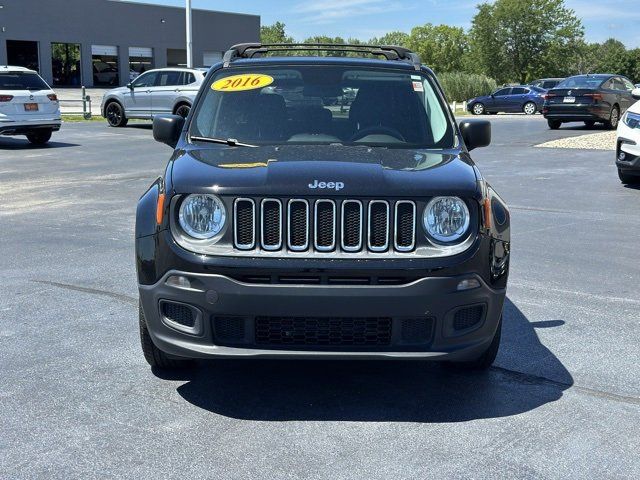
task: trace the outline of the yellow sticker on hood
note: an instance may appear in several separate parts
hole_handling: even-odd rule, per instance
[[[274,81],[273,77],[262,74],[242,74],[231,76],[218,80],[213,83],[211,88],[216,91],[229,92],[233,92],[257,89],[270,85]]]

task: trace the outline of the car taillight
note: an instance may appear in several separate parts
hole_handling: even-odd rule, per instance
[[[583,95],[586,97],[594,98],[592,99],[595,101],[602,101],[603,99],[603,95],[600,93],[588,93]]]
[[[554,94],[550,94],[549,93],[542,95],[542,96],[544,100],[548,100],[549,98],[557,96]]]
[[[11,95],[0,95],[0,102],[7,102],[11,101],[14,97]]]
[[[46,96],[50,99],[49,100],[53,101],[57,101],[58,99],[57,95],[55,94],[49,94]]]

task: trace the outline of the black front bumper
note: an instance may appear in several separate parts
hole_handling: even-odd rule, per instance
[[[457,360],[473,360],[485,351],[494,336],[501,314],[506,290],[490,288],[477,274],[451,277],[426,277],[404,285],[380,286],[249,284],[222,275],[169,271],[154,285],[139,285],[140,297],[151,336],[156,346],[170,355],[193,358],[224,357],[278,357],[417,358]],[[351,344],[347,342],[341,345],[265,342],[257,331],[267,318],[290,325],[296,318],[301,319],[334,319],[337,324],[355,319],[384,319],[390,326],[388,340],[374,344]],[[194,311],[194,326],[188,333],[168,319],[160,305],[165,302],[175,302]],[[480,319],[467,328],[454,328],[457,310],[470,307],[481,313]],[[190,279],[192,288],[188,289],[168,285],[165,280],[174,275],[182,275]],[[221,333],[219,319],[236,322],[237,327],[231,341]],[[458,284],[465,279],[479,280],[479,287],[464,291],[457,291]],[[412,336],[417,325],[423,329]],[[284,327],[284,336],[291,332]]]

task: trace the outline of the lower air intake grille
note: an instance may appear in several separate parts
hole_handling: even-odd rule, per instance
[[[404,344],[424,344],[431,341],[434,319],[429,317],[425,317],[423,318],[408,318],[402,319],[401,325],[402,327],[401,339]]]
[[[329,347],[352,346],[374,346],[389,345],[391,341],[392,322],[390,318],[325,318],[303,317],[255,317],[255,337],[257,345],[288,346],[324,346]]]
[[[245,317],[222,316],[218,316],[213,318],[215,337],[217,341],[224,342],[234,342],[242,341],[245,336]]]
[[[195,324],[195,319],[193,310],[189,307],[182,304],[165,301],[161,303],[162,315],[171,321],[187,327],[193,327]]]
[[[483,305],[477,305],[475,306],[462,308],[455,313],[454,317],[453,326],[455,331],[464,330],[473,327],[480,323],[483,317],[484,309]]]

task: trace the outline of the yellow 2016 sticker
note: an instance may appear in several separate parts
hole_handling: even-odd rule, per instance
[[[262,74],[242,74],[231,76],[218,80],[213,83],[211,88],[216,91],[227,92],[233,92],[257,89],[270,85],[274,81],[273,77]]]

